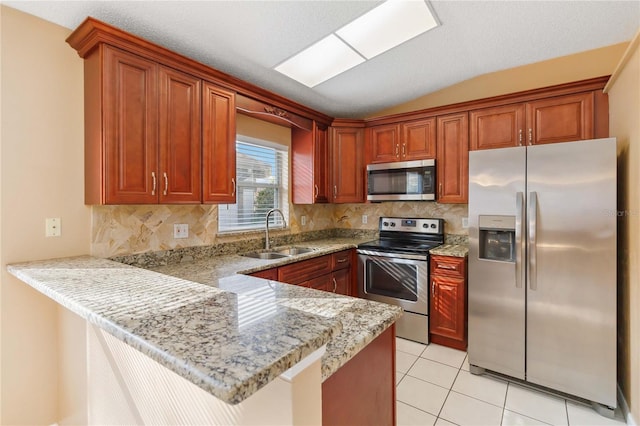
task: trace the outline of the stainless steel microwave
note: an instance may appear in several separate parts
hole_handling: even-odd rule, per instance
[[[375,164],[367,165],[368,188],[367,195],[367,200],[374,201],[431,200],[435,200],[436,182],[435,159]]]

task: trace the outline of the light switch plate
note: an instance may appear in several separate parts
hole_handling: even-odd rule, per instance
[[[305,226],[307,221],[307,219],[305,215],[302,215],[301,218],[301,226]]]
[[[367,224],[368,222],[368,216],[366,215],[362,215],[362,224]]]
[[[468,217],[463,217],[462,220],[462,227],[463,229],[467,229],[468,227]]]

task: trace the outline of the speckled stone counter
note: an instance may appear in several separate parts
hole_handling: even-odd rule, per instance
[[[221,256],[157,268],[160,273],[88,256],[23,263],[8,266],[9,272],[88,321],[96,325],[222,400],[232,404],[241,402],[314,351],[326,344],[327,350],[322,361],[323,379],[328,377],[396,321],[401,316],[401,309],[397,307],[242,275],[235,272],[248,272],[354,247],[357,243],[352,240],[334,240],[312,242],[318,252],[276,261],[267,261],[235,255]]]
[[[468,254],[468,245],[454,244],[445,244],[430,250],[430,254],[434,255],[438,255],[458,257],[466,257]]]

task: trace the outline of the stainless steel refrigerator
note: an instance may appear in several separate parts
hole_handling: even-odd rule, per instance
[[[602,414],[609,414],[616,405],[616,140],[605,139],[477,151],[469,153],[469,234],[470,242],[468,280],[468,355],[472,373],[480,374],[487,369],[591,401]]]

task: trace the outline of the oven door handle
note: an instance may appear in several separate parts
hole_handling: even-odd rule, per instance
[[[399,259],[417,260],[422,261],[426,261],[428,256],[424,255],[415,255],[403,253],[395,253],[372,251],[364,249],[357,249],[357,253],[360,254],[370,256],[383,257]]]

